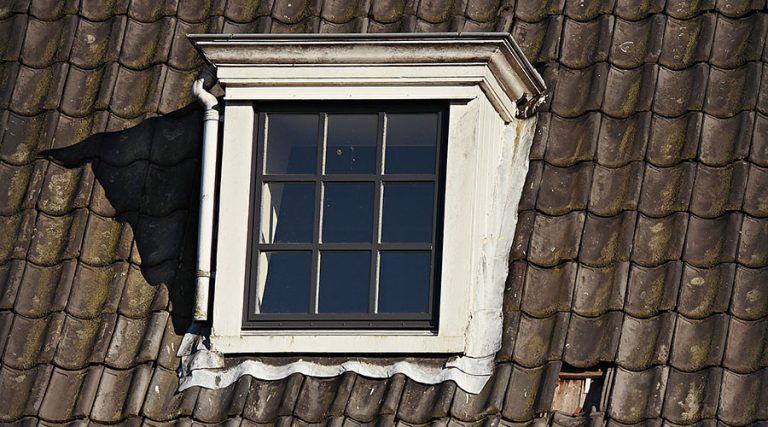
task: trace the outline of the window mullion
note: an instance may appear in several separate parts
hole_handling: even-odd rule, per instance
[[[318,143],[315,180],[315,218],[313,234],[312,275],[312,281],[310,289],[310,313],[314,314],[318,313],[320,262],[320,242],[322,230],[322,212],[323,190],[322,176],[324,168],[324,163],[327,134],[327,113],[320,113],[320,117],[318,129]]]
[[[382,180],[384,156],[384,144],[386,124],[386,114],[380,111],[378,120],[377,139],[375,180],[374,201],[374,216],[371,257],[371,267],[369,313],[378,313],[378,292],[379,286],[378,282],[379,258],[379,249],[383,190],[382,187]]]

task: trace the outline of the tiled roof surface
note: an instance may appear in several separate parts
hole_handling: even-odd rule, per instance
[[[165,422],[300,425],[325,422],[337,425],[380,423],[489,424],[529,422],[549,410],[555,381],[562,365],[616,367],[604,414],[593,416],[592,425],[760,424],[768,422],[768,19],[765,0],[525,0],[3,0],[0,9],[0,421],[48,425],[72,421],[158,425]],[[184,36],[188,33],[359,32],[510,31],[545,79],[551,95],[539,118],[514,246],[506,295],[503,344],[494,376],[480,395],[468,395],[451,383],[425,386],[398,375],[388,380],[372,380],[353,374],[325,380],[297,375],[272,383],[245,377],[226,389],[178,391],[176,351],[191,317],[201,114],[191,103],[190,86],[202,63]],[[579,425],[589,421],[559,416],[549,419],[557,425]]]

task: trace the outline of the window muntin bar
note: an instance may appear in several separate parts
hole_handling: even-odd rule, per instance
[[[250,248],[251,260],[244,328],[381,328],[436,329],[437,276],[433,270],[439,266],[440,235],[436,232],[441,227],[443,142],[446,105],[394,105],[390,103],[368,106],[349,106],[331,103],[300,108],[277,103],[269,105],[258,105],[258,142],[253,204],[254,210],[252,228],[260,233],[264,224],[264,208],[260,207],[271,194],[272,186],[302,185],[307,188],[314,186],[314,202],[304,216],[313,220],[311,241],[279,239],[276,229],[270,231],[272,238],[253,241]],[[261,253],[311,252],[311,275],[308,296],[309,309],[301,313],[260,310],[258,297],[266,282],[254,279],[261,275]],[[316,125],[315,141],[291,142],[298,147],[317,147],[313,174],[292,165],[280,173],[276,167],[269,170],[277,173],[265,174],[269,161],[269,122],[272,115],[282,118],[294,115]],[[402,125],[394,131],[388,123],[393,116],[401,123],[408,122],[408,115],[418,116],[434,123],[435,129],[414,131],[418,138],[399,145],[421,154],[432,149],[432,159],[420,170],[387,150],[390,136],[405,132]],[[367,283],[348,295],[337,294],[348,285],[337,281],[331,286],[331,278],[344,272],[330,262],[345,259],[364,258],[368,261],[347,265],[350,273],[360,264],[368,264],[360,268],[369,278]],[[392,284],[398,256],[403,259],[419,259],[417,271],[411,273],[411,283],[417,283],[413,298],[398,311],[396,304],[408,296]],[[408,219],[408,188],[415,195],[419,226],[400,230],[400,238],[390,238],[395,225],[386,212],[388,205],[396,206],[400,221]],[[363,225],[350,237],[342,226],[356,221]],[[374,170],[370,170],[370,153],[360,152],[359,147],[375,147]],[[348,154],[357,156],[345,163],[333,158],[340,147],[342,157]],[[352,119],[364,117],[365,132],[355,129]],[[388,173],[387,156],[403,164]],[[345,128],[346,141],[331,134],[334,128]],[[337,198],[340,189],[356,189],[350,197]],[[375,146],[369,141],[374,121],[376,129]],[[339,201],[358,207],[337,209]],[[334,307],[334,298],[323,294],[337,288]],[[272,213],[267,208],[267,213],[281,221],[280,212]],[[355,141],[355,135],[364,135],[368,141]],[[361,304],[360,295],[365,295],[368,304]],[[345,298],[350,299],[349,307],[343,306]],[[409,166],[414,173],[403,172]],[[357,219],[364,210],[364,220]],[[418,201],[427,195],[428,202]],[[356,281],[362,284],[359,271]],[[315,115],[315,120],[304,117]],[[281,215],[290,219],[292,214]],[[271,152],[281,152],[273,147]]]

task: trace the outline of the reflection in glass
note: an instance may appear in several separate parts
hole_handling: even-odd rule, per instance
[[[438,124],[438,113],[409,113],[407,114],[388,114],[387,119],[385,162],[385,173],[391,174],[410,173],[423,173],[428,174],[435,173]]]
[[[322,239],[324,243],[372,242],[372,234],[374,183],[325,183],[324,188]]]
[[[433,224],[434,183],[429,182],[415,183],[403,182],[405,183],[384,183],[382,226],[381,242],[432,242]]]
[[[266,170],[265,174],[312,174],[316,172],[317,156],[318,122],[319,118],[318,114],[293,114],[271,113],[267,119]]]
[[[318,313],[367,313],[369,309],[370,272],[371,256],[369,251],[325,251],[321,252],[320,267],[319,304]]]
[[[311,279],[311,269],[312,259],[310,251],[299,251],[295,252],[261,252],[258,269],[258,291],[256,305],[256,313],[308,313],[310,304],[309,300]]]
[[[429,298],[431,253],[427,251],[381,251],[380,256],[379,294],[378,313],[427,313],[429,309]]]
[[[265,183],[262,189],[261,218],[261,243],[283,243],[312,242],[314,221],[315,183],[281,183],[271,182]]]
[[[326,152],[325,174],[375,173],[375,169],[378,126],[378,114],[328,114],[328,136]]]

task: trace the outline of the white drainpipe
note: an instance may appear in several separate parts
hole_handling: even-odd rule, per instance
[[[219,112],[215,108],[218,104],[216,97],[205,90],[204,84],[213,82],[214,76],[206,70],[200,76],[193,84],[192,91],[193,95],[204,107],[203,147],[201,173],[197,261],[196,276],[196,288],[194,320],[201,321],[208,320],[208,303],[210,280],[213,275],[211,268],[213,237],[215,189],[218,137]]]

